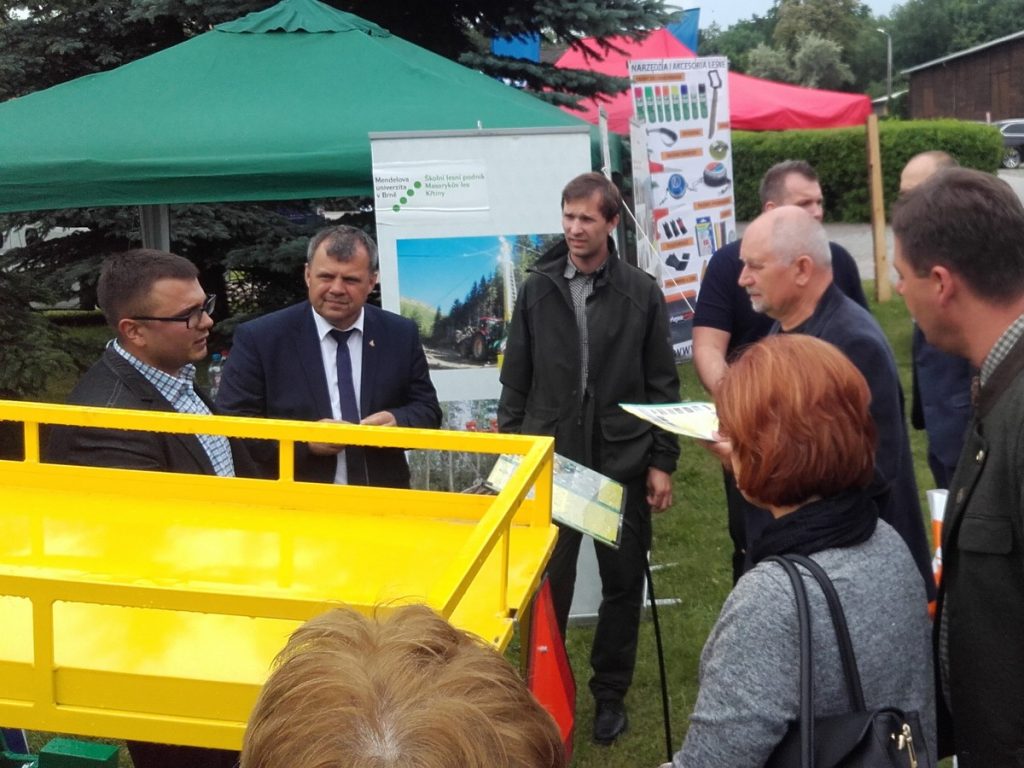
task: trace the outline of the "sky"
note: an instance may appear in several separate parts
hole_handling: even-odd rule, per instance
[[[445,238],[400,240],[397,245],[401,296],[414,299],[432,307],[440,307],[443,314],[448,314],[454,299],[463,300],[480,277],[491,277],[497,267],[502,243],[498,237]]]
[[[516,236],[460,237],[398,240],[397,251],[401,296],[419,301],[431,307],[440,307],[443,314],[448,314],[455,299],[464,301],[471,288],[482,278],[491,278],[505,256],[516,262],[523,255],[515,249]]]
[[[705,0],[705,2],[689,2],[677,0],[669,0],[668,4],[689,9],[689,8],[700,7],[700,28],[705,28],[713,22],[717,22],[721,28],[725,29],[740,20],[748,19],[753,15],[764,16],[773,4],[773,0]],[[864,0],[876,15],[889,15],[897,0]]]

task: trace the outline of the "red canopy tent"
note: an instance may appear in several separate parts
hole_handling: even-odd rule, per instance
[[[785,84],[729,72],[729,84],[731,123],[732,129],[758,131],[822,128],[862,125],[871,111],[870,99],[864,95],[813,89]],[[623,37],[614,37],[609,40],[625,54],[610,51],[603,60],[586,59],[581,51],[570,49],[558,59],[555,66],[571,69],[583,69],[624,77],[628,77],[628,61],[641,59],[694,58],[695,54],[664,28],[653,32],[640,42]],[[588,99],[579,101],[583,111],[564,108],[571,114],[597,125],[599,105],[604,107],[608,115],[610,131],[628,135],[633,108],[629,91],[610,97],[610,101]],[[596,40],[591,38],[584,41],[591,49],[601,49]]]

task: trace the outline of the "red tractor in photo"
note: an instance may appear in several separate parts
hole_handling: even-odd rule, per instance
[[[456,345],[460,355],[481,363],[494,361],[501,350],[505,332],[505,323],[501,318],[493,317],[482,317],[475,327],[468,326],[457,334]]]

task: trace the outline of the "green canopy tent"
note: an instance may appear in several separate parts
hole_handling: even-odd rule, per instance
[[[0,212],[92,206],[312,198],[372,194],[369,132],[580,126],[584,122],[540,100],[401,39],[374,24],[312,0],[284,0],[273,7],[221,25],[183,43],[111,71],[82,78],[0,104]]]

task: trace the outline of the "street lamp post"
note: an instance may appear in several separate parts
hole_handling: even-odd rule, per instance
[[[886,115],[891,114],[892,86],[892,39],[890,33],[880,27],[876,30],[886,36],[887,42],[887,87],[886,110]]]

